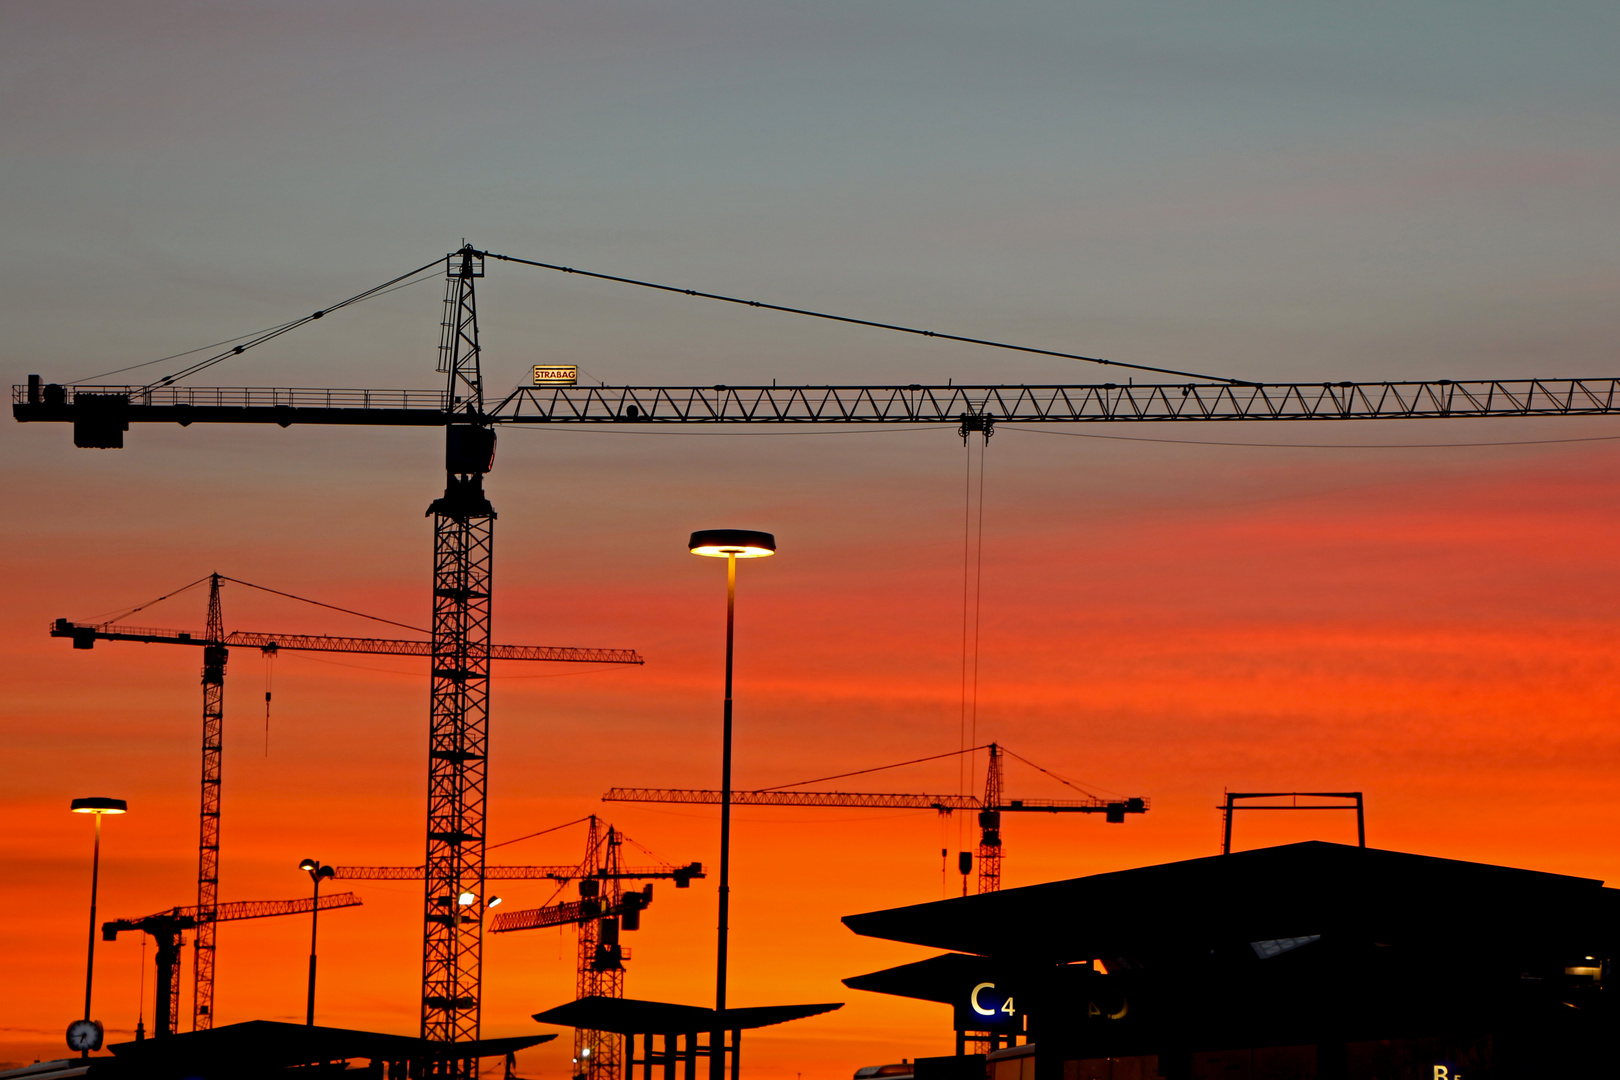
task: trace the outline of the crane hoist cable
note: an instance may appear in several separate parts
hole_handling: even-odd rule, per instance
[[[268,757],[270,734],[270,726],[274,663],[280,650],[260,650],[265,664],[265,679],[264,702],[265,708],[264,731],[264,757]]]
[[[979,449],[976,499],[974,477],[973,446],[965,431],[963,435],[966,458],[964,497],[963,596],[961,655],[962,659],[959,740],[963,755],[959,764],[959,794],[972,790],[976,785],[974,759],[968,755],[967,746],[976,744],[977,704],[979,674],[985,458],[989,437],[987,428]]]
[[[431,633],[424,628],[320,601],[220,574],[220,579],[260,591],[365,619],[399,627],[424,634]],[[94,620],[99,625],[119,622],[131,615],[182,594],[210,580],[213,575],[206,575],[193,582],[103,620]]]
[[[177,596],[210,580],[211,575],[204,576],[186,585],[129,609],[123,611],[104,620],[94,620],[99,624],[120,622],[129,616],[173,597]]]
[[[221,580],[228,581],[254,589],[335,611],[425,634],[432,632],[424,628],[334,605],[233,578],[222,574]]]
[[[318,310],[309,315],[283,323],[247,337],[234,339],[240,343],[143,386],[141,391],[147,391],[176,382],[292,330],[323,318],[328,314],[375,297],[412,282],[407,280],[430,270],[435,270],[445,262],[445,257],[441,256],[426,264],[374,287]]]
[[[973,345],[1233,385],[1249,385],[1253,381],[1235,378],[1002,342],[742,298],[542,262],[492,252],[472,250],[471,254],[506,262],[693,297],[824,320]],[[218,352],[139,388],[144,391],[167,386],[343,308],[431,279],[417,277],[444,264],[445,257],[439,257],[424,265],[305,316],[247,334],[168,356],[72,381],[80,383],[227,346]]]
[[[536,261],[485,251],[476,251],[482,257],[633,286],[762,309],[925,337],[1033,354],[1236,385],[1246,385],[1248,380],[1190,372],[1181,370],[1019,345],[952,334],[752,300]]]
[[[872,773],[889,770],[987,749],[987,744],[963,750],[952,751],[912,759],[892,764],[863,769],[791,783],[755,789],[759,792],[769,792]]]

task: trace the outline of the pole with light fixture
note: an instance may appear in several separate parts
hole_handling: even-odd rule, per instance
[[[716,1010],[722,1012],[726,1009],[728,960],[730,819],[732,783],[734,617],[735,603],[736,562],[740,558],[763,558],[776,554],[776,542],[773,534],[749,530],[720,529],[693,532],[688,540],[691,554],[727,559],[726,648],[723,719],[721,826],[716,996]]]
[[[313,885],[313,893],[311,935],[311,950],[309,960],[307,996],[306,1025],[313,1026],[314,1022],[317,951],[316,947],[317,939],[319,903],[319,885],[322,880],[332,878],[335,874],[334,868],[320,863],[317,859],[306,858],[300,862],[299,869],[309,872]]]
[[[71,812],[93,815],[95,820],[95,835],[93,853],[85,1000],[83,1018],[70,1025],[67,1032],[68,1047],[81,1051],[81,1056],[87,1058],[91,1050],[101,1048],[103,1033],[101,1025],[91,1019],[94,956],[96,936],[97,901],[99,882],[99,856],[102,817],[109,814],[118,815],[127,813],[127,801],[120,799],[100,797],[73,798],[70,807]]]
[[[489,912],[495,907],[502,903],[502,898],[498,896],[490,896],[481,906],[479,914],[479,961],[481,969],[483,961],[483,950],[485,931]],[[483,973],[480,969],[480,979]]]

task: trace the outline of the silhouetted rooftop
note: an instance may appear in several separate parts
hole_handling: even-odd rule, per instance
[[[1348,934],[1382,943],[1435,945],[1464,938],[1474,947],[1610,948],[1620,936],[1620,890],[1604,888],[1599,880],[1314,841],[1131,869],[974,896],[847,916],[842,921],[858,934],[981,955],[1058,963],[1100,957],[1164,954],[1200,948],[1215,940],[1258,942],[1329,933]]]
[[[768,1006],[728,1009],[720,1013],[710,1008],[662,1002],[591,996],[533,1015],[538,1022],[630,1035],[687,1033],[752,1029],[786,1022],[840,1009],[843,1003],[829,1003]]]
[[[557,1036],[546,1034],[446,1044],[403,1035],[258,1020],[204,1030],[110,1045],[118,1065],[130,1065],[143,1072],[206,1069],[216,1064],[263,1071],[349,1058],[395,1061],[498,1056],[552,1040]]]

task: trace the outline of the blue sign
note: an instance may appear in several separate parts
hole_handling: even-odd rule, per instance
[[[1010,988],[1003,988],[994,982],[986,981],[972,985],[955,1007],[955,1026],[960,1030],[1010,1030],[1021,1031],[1023,1027],[1023,1015],[1018,1009],[1015,997]]]

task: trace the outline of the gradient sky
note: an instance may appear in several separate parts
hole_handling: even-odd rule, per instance
[[[1614,375],[1620,135],[1614,5],[995,3],[52,3],[0,5],[5,381],[82,379],[282,322],[396,275],[458,245],[977,336],[1258,379]],[[1011,820],[1005,881],[1015,885],[1215,852],[1222,788],[1364,789],[1374,845],[1619,880],[1616,697],[1620,433],[1608,419],[1001,430],[987,451],[980,734],[1097,790],[1152,796],[1153,812],[1119,827],[1088,818]],[[503,431],[497,466],[497,637],[507,642],[638,647],[650,662],[636,670],[500,669],[494,690],[491,838],[499,841],[598,811],[670,861],[715,860],[713,812],[598,803],[612,784],[711,785],[717,780],[722,574],[681,546],[694,527],[771,528],[783,553],[741,575],[737,769],[743,787],[788,782],[958,747],[964,449],[950,430],[805,433]],[[199,658],[182,649],[106,644],[87,655],[44,635],[49,620],[111,615],[213,570],[411,623],[425,619],[439,443],[431,431],[136,428],[123,451],[74,451],[66,427],[1,425],[7,600],[0,610],[7,925],[0,933],[0,1060],[56,1056],[81,992],[90,826],[65,808],[79,794],[126,796],[133,812],[107,825],[101,916],[141,915],[194,898]],[[939,848],[962,838],[932,814],[748,810],[738,815],[733,998],[743,1004],[844,999],[844,1011],[759,1034],[747,1055],[756,1077],[835,1080],[861,1065],[950,1050],[946,1010],[847,991],[838,979],[927,954],[853,937],[839,915],[940,896]],[[283,655],[265,752],[265,660],[238,650],[228,676],[222,898],[301,896],[298,862],[417,863],[422,851],[425,673],[413,660]],[[573,363],[606,383],[1093,381],[1098,369],[730,308],[495,265],[479,291],[489,385],[504,391],[535,362]],[[439,287],[421,284],[329,319],[198,378],[202,385],[433,387]],[[415,1030],[420,890],[406,883],[356,883],[367,905],[323,920],[321,1019],[334,1025]],[[218,1020],[301,1016],[307,923],[289,918],[220,928]],[[701,1003],[711,994],[713,879],[681,893],[660,885],[629,964],[629,994]],[[572,936],[551,931],[489,942],[485,1034],[536,1031],[529,1014],[572,997]],[[369,624],[228,587],[227,625],[247,629],[365,633]],[[99,949],[96,1013],[119,1039],[135,1026],[142,950],[133,938]],[[1348,817],[1241,821],[1240,844],[1354,836]],[[577,860],[577,832],[501,848],[501,862]],[[955,768],[909,769],[871,789],[956,790]],[[139,615],[153,625],[201,628],[196,592]],[[566,1076],[563,1041],[522,1055],[524,1076]],[[1014,764],[1010,794],[1057,798],[1065,789]],[[517,884],[507,902],[538,905],[547,891]]]

